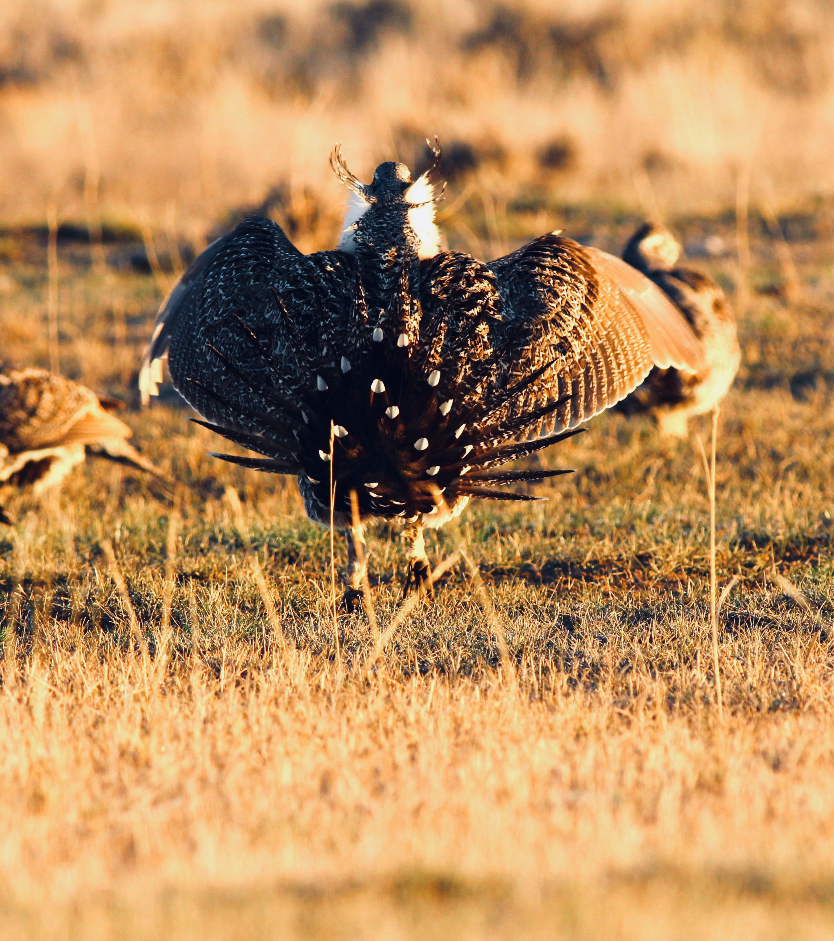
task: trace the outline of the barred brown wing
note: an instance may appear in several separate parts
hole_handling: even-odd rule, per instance
[[[618,402],[641,383],[655,364],[673,362],[694,370],[701,361],[700,345],[682,315],[649,280],[614,257],[555,235],[546,235],[489,265],[496,276],[502,303],[504,337],[517,337],[515,352],[508,364],[508,382],[552,363],[515,411],[529,410],[535,405],[565,398],[563,405],[531,430],[534,434],[574,427]]]

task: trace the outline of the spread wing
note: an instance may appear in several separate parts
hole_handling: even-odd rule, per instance
[[[535,429],[539,432],[572,428],[618,402],[639,385],[654,365],[696,372],[703,363],[702,347],[682,315],[650,280],[614,256],[555,235],[547,235],[488,265],[495,274],[502,302],[503,336],[517,338],[514,354],[506,367],[511,382],[551,364],[516,409],[529,411],[532,405],[565,399],[565,403]]]
[[[139,385],[143,404],[148,404],[150,397],[158,395],[158,385],[163,381],[162,362],[167,355],[172,334],[187,318],[187,311],[195,291],[201,283],[211,263],[233,239],[234,232],[217,239],[195,258],[170,291],[160,306],[152,335],[144,355],[139,375]]]
[[[59,447],[70,444],[91,444],[107,438],[128,438],[131,434],[130,429],[116,417],[108,413],[91,390],[62,376],[38,369],[27,369],[0,375],[0,444],[13,453]]]
[[[167,354],[171,379],[176,389],[203,416],[219,423],[247,427],[246,415],[257,415],[259,420],[279,403],[292,401],[296,389],[316,384],[317,370],[343,346],[346,331],[352,330],[364,311],[353,257],[337,251],[305,255],[295,248],[277,224],[254,216],[208,247],[191,265],[162,305],[139,377],[144,402],[154,393],[161,378],[161,359]]]
[[[660,368],[674,368],[694,374],[704,366],[702,345],[680,311],[648,277],[619,258],[595,248],[588,247],[583,250],[589,254],[599,272],[613,282],[621,294],[631,305],[638,316],[649,340],[653,366]]]

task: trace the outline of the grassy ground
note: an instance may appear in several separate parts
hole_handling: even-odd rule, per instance
[[[20,502],[17,527],[0,532],[0,618],[4,627],[0,713],[0,933],[5,938],[717,938],[828,938],[834,930],[834,737],[832,730],[832,411],[830,245],[808,217],[784,221],[799,279],[755,229],[749,272],[727,256],[703,262],[732,293],[740,310],[744,367],[722,413],[718,471],[720,585],[739,576],[721,612],[720,656],[726,721],[717,718],[708,621],[708,506],[697,436],[679,444],[660,441],[649,423],[606,414],[544,460],[579,471],[540,488],[550,501],[526,509],[480,506],[440,533],[429,549],[436,562],[462,548],[480,570],[483,589],[458,565],[433,600],[404,619],[374,661],[376,635],[365,616],[338,616],[338,646],[330,613],[329,535],[305,520],[293,482],[248,473],[204,456],[216,442],[172,401],[126,415],[144,452],[186,484],[175,499],[120,468],[93,462],[38,507]],[[130,246],[110,245],[108,271],[91,270],[85,245],[60,243],[61,369],[98,389],[134,400],[133,378],[164,279],[130,270]],[[45,251],[37,236],[1,241],[0,316],[4,356],[21,364],[47,364]],[[376,614],[384,632],[397,617],[404,554],[394,532],[382,527],[370,540]],[[555,224],[519,210],[498,221],[465,212],[449,225],[456,247],[486,247],[501,234],[509,244]],[[585,209],[562,213],[568,231],[614,249],[635,221]],[[724,219],[679,219],[679,231],[694,250],[710,232],[734,239]],[[251,571],[257,557],[276,612],[271,620]],[[241,515],[223,494],[229,485],[242,497]]]

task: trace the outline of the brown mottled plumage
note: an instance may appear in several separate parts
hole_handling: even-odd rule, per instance
[[[31,368],[0,373],[0,494],[17,488],[30,487],[35,496],[61,482],[68,473],[90,453],[133,466],[163,479],[168,479],[125,440],[132,435],[130,428],[109,411],[121,406],[116,400],[98,396],[86,387],[45,370]],[[12,522],[7,513],[0,506],[0,522]]]
[[[434,216],[436,165],[414,183],[404,164],[380,164],[368,186],[348,172],[337,150],[333,164],[352,196],[339,250],[302,255],[272,221],[253,217],[208,248],[192,265],[162,307],[140,377],[144,396],[154,393],[166,352],[173,384],[214,431],[265,457],[217,456],[264,471],[297,475],[308,516],[327,525],[330,518],[332,472],[334,523],[348,531],[352,563],[346,602],[355,603],[362,574],[351,547],[362,538],[361,519],[402,519],[411,548],[406,590],[426,586],[430,570],[423,545],[422,526],[438,526],[463,510],[470,498],[524,500],[534,498],[504,489],[515,482],[539,480],[565,471],[499,471],[498,467],[576,434],[576,426],[624,397],[644,379],[654,365],[700,368],[700,346],[683,318],[652,283],[619,260],[550,233],[508,256],[486,264],[460,252],[442,251]],[[351,492],[356,492],[361,521],[351,520]]]
[[[703,366],[694,372],[671,368],[654,368],[637,390],[622,403],[622,410],[628,413],[651,411],[663,433],[678,437],[686,436],[689,417],[712,411],[728,392],[741,363],[735,317],[720,286],[704,272],[677,265],[682,247],[665,227],[647,222],[636,231],[624,248],[623,259],[658,285],[682,313],[703,346]]]

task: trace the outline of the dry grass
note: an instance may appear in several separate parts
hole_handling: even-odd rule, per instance
[[[834,15],[824,0],[572,0],[556,4],[542,0],[420,0],[148,0],[139,7],[123,0],[3,0],[0,23],[0,218],[42,222],[51,203],[62,216],[85,220],[96,240],[104,222],[177,230],[191,241],[202,236],[205,224],[237,206],[258,203],[275,184],[283,185],[283,204],[297,209],[314,193],[319,213],[340,197],[325,157],[339,139],[354,169],[363,176],[394,153],[412,162],[424,137],[438,133],[462,181],[475,178],[503,201],[533,188],[544,197],[570,201],[607,199],[655,213],[730,203],[740,174],[749,174],[755,199],[770,192],[778,207],[821,198],[829,214],[834,183],[829,149],[834,121]]]
[[[48,366],[128,400],[138,445],[184,485],[175,502],[148,482],[106,464],[91,464],[38,507],[20,503],[16,528],[0,532],[0,935],[5,939],[340,938],[823,939],[834,933],[832,555],[834,221],[830,151],[834,103],[834,25],[828,5],[812,0],[446,3],[381,0],[370,28],[358,4],[196,0],[6,0],[0,6],[0,297],[0,360]],[[545,460],[579,473],[541,487],[551,501],[529,508],[475,507],[428,547],[434,562],[453,561],[432,604],[402,609],[396,575],[405,562],[395,533],[382,526],[368,541],[376,627],[364,616],[332,616],[329,534],[306,521],[294,485],[206,458],[215,441],[169,398],[145,414],[136,410],[135,370],[161,295],[187,258],[240,207],[264,200],[304,250],[332,245],[343,199],[325,159],[340,138],[357,174],[395,153],[410,160],[425,133],[439,133],[454,171],[442,218],[452,246],[490,256],[553,227],[616,251],[641,213],[672,219],[686,243],[728,290],[741,314],[742,374],[723,408],[716,474],[718,639],[724,721],[718,721],[710,616],[709,500],[698,443],[662,443],[649,425],[608,414]]]
[[[717,587],[739,576],[721,611],[719,643],[725,722],[719,722],[712,665],[709,583],[709,501],[697,443],[664,444],[649,425],[606,415],[547,459],[580,473],[543,487],[551,502],[529,509],[480,507],[446,529],[430,549],[437,562],[462,548],[477,566],[483,587],[460,565],[447,576],[434,603],[398,617],[402,548],[383,527],[368,544],[380,643],[365,616],[340,616],[338,661],[330,606],[329,533],[306,522],[293,484],[209,460],[210,436],[172,403],[128,416],[147,455],[189,486],[174,505],[150,484],[105,464],[91,465],[38,510],[21,505],[19,526],[0,534],[0,617],[4,626],[0,725],[0,930],[4,938],[611,938],[825,938],[834,926],[831,489],[832,470],[831,273],[826,243],[795,239],[812,220],[783,219],[803,300],[789,307],[775,245],[751,231],[749,292],[740,332],[747,363],[723,410],[718,465]],[[106,392],[127,394],[158,296],[153,277],[114,270],[123,248],[107,248],[110,268],[96,272],[85,245],[60,244],[60,359],[68,371]],[[48,363],[46,242],[18,244],[16,265],[6,267],[0,321],[11,359]],[[614,248],[632,223],[589,213],[572,219],[572,229]],[[696,247],[710,230],[733,240],[721,220],[680,220],[684,239]],[[455,220],[485,244],[492,238],[487,211]],[[709,265],[729,288],[739,273],[727,257]],[[498,235],[528,230],[536,218],[519,212]]]

